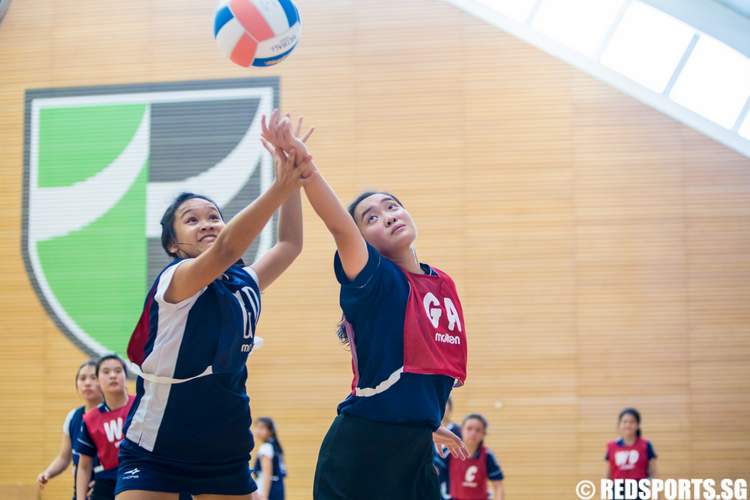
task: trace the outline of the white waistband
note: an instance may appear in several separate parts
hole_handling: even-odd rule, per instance
[[[131,362],[129,365],[129,369],[135,374],[150,382],[169,385],[178,384],[213,374],[212,366],[209,366],[201,373],[192,377],[183,379],[178,379],[170,377],[153,375],[155,374],[144,373],[139,366]],[[264,342],[262,337],[255,336],[253,340],[254,340],[253,348],[250,354],[262,347]]]
[[[150,382],[162,384],[178,384],[213,374],[212,366],[208,366],[202,373],[192,377],[184,379],[178,379],[170,377],[153,375],[153,374],[144,373],[138,366],[133,364],[131,367],[132,371],[137,375]]]

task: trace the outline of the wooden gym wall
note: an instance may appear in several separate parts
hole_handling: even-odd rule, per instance
[[[73,384],[74,369],[86,357],[55,327],[31,286],[21,254],[24,94],[27,89],[271,76],[280,76],[282,106],[318,128],[310,145],[321,170],[345,201],[369,186],[393,191],[403,200],[419,224],[418,256],[452,273],[460,289],[470,332],[470,371],[467,386],[454,392],[456,421],[469,411],[485,413],[491,424],[487,442],[501,460],[510,499],[573,498],[576,481],[601,477],[605,442],[614,437],[617,412],[626,405],[642,410],[645,435],[655,442],[661,477],[738,477],[750,471],[750,259],[750,161],[716,142],[499,30],[438,0],[299,0],[304,27],[301,44],[290,59],[273,69],[245,71],[222,58],[211,36],[214,3],[199,1],[26,0],[14,2],[0,28],[0,274],[0,346],[0,485],[30,485],[58,450],[63,417],[77,402]],[[254,416],[274,416],[287,454],[289,499],[309,499],[318,445],[350,383],[349,355],[335,338],[338,290],[332,272],[333,241],[306,205],[304,254],[266,295],[260,332],[268,344],[251,359],[249,385]],[[68,472],[47,487],[42,498],[66,498],[72,481]]]

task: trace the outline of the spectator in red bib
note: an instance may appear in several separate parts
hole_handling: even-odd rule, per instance
[[[465,416],[461,430],[462,437],[469,452],[469,457],[465,460],[457,460],[449,455],[444,458],[438,465],[448,472],[450,497],[454,500],[485,500],[491,496],[494,500],[505,500],[505,494],[503,484],[504,475],[493,452],[484,446],[484,440],[488,427],[488,423],[485,417],[476,413]]]
[[[88,500],[113,500],[117,473],[119,445],[123,438],[123,425],[134,400],[128,393],[126,382],[127,371],[124,361],[115,354],[102,356],[96,363],[95,373],[105,400],[84,414],[81,430],[74,445],[75,449],[80,455],[76,482],[79,486],[76,491],[76,500],[87,500],[87,489],[95,458],[97,458],[103,470],[97,473],[92,493]]]
[[[621,438],[608,442],[605,458],[607,465],[606,474],[609,479],[644,479],[652,477],[656,474],[656,460],[657,456],[651,442],[641,436],[641,414],[634,408],[625,408],[620,413],[618,419],[618,431]]]

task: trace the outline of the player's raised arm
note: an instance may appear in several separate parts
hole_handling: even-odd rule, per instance
[[[299,190],[295,190],[282,205],[280,211],[278,229],[278,242],[251,266],[258,277],[261,290],[265,289],[285,271],[302,251],[303,243],[303,231],[301,198]],[[261,142],[273,157],[278,170],[280,163],[287,163],[281,168],[288,169],[293,169],[297,158],[296,150],[287,155],[282,149],[275,147],[262,137]],[[303,119],[299,119],[295,133],[295,137],[300,137]],[[304,142],[309,138],[313,131],[311,128],[301,140]],[[304,176],[304,171],[299,173]]]
[[[353,219],[344,207],[331,187],[320,173],[310,157],[306,146],[303,140],[293,134],[289,123],[276,109],[267,123],[263,116],[263,135],[269,142],[287,151],[297,151],[297,156],[302,159],[306,168],[304,174],[304,187],[306,195],[316,213],[324,223],[334,238],[344,271],[349,279],[354,279],[364,267],[368,259],[366,243]]]
[[[193,198],[181,204],[173,215],[174,232],[176,239],[169,246],[170,253],[176,256],[191,259],[178,267],[164,296],[167,302],[176,303],[192,296],[221,275],[225,270],[239,259],[260,233],[277,208],[289,198],[299,188],[300,170],[294,168],[293,162],[286,162],[277,163],[276,179],[271,187],[225,225],[218,209],[212,202],[199,198]],[[267,281],[273,281],[288,265],[267,270],[262,266]]]

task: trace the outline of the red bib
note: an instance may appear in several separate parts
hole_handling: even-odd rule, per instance
[[[404,272],[410,286],[404,324],[404,373],[445,375],[456,379],[456,385],[464,385],[467,373],[467,354],[466,329],[461,305],[455,285],[450,276],[432,267],[437,276]]]
[[[99,407],[94,408],[85,413],[83,418],[90,436],[97,450],[97,455],[104,470],[116,469],[118,466],[118,458],[119,446],[124,437],[123,430],[123,425],[134,402],[135,398],[129,395],[127,404],[120,408],[113,410],[102,412]]]
[[[481,446],[479,452],[479,456],[475,458],[473,457],[462,460],[451,458],[449,472],[450,476],[450,496],[456,500],[486,500],[488,495],[487,484],[488,480],[487,469],[487,458],[485,446]]]
[[[648,478],[648,466],[649,462],[648,453],[648,441],[644,439],[638,438],[631,446],[618,446],[616,441],[612,441],[608,443],[607,453],[610,469],[610,475],[612,479],[644,479]]]

